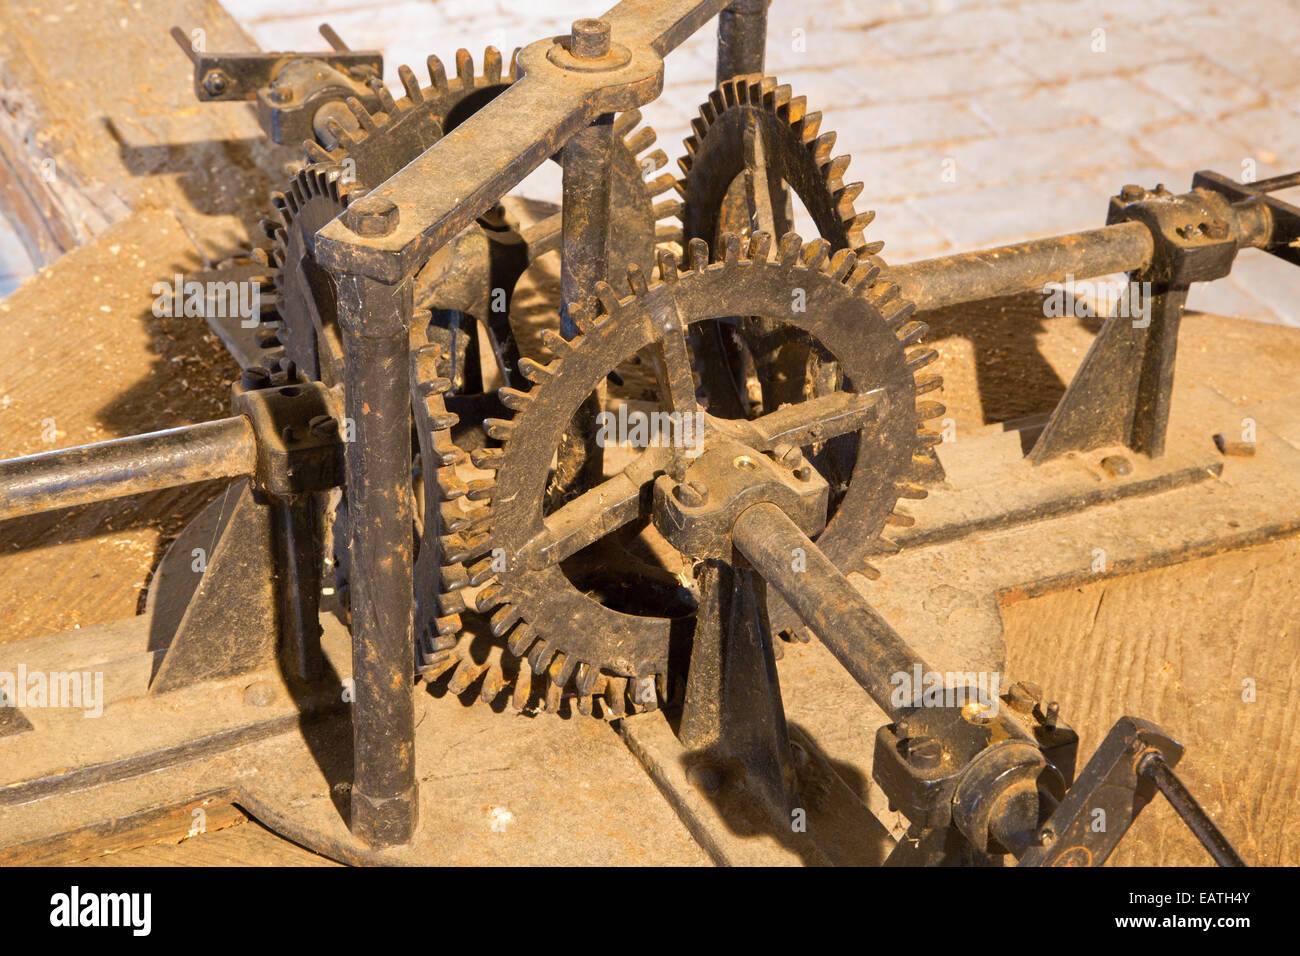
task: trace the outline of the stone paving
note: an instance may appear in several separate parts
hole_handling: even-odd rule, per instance
[[[860,203],[878,212],[868,235],[885,240],[887,259],[900,261],[1102,225],[1107,198],[1127,182],[1185,190],[1195,169],[1212,168],[1238,178],[1265,178],[1300,165],[1300,0],[1253,0],[1246,8],[1220,0],[1048,0],[1041,2],[774,0],[770,15],[767,68],[824,114],[822,129],[838,131],[837,149],[854,157],[847,179],[867,184]],[[390,81],[399,62],[420,66],[431,51],[449,62],[457,46],[478,54],[489,44],[505,49],[566,29],[574,17],[600,13],[601,4],[566,2],[542,4],[501,0],[407,0],[378,4],[354,0],[227,0],[226,6],[263,48],[323,49],[316,27],[328,20],[354,48],[382,47]],[[1242,254],[1228,279],[1193,289],[1188,307],[1300,326],[1300,270],[1251,249]],[[669,56],[664,96],[643,111],[672,160],[713,80],[713,31],[708,28]],[[0,230],[0,295],[30,269],[19,245]],[[558,200],[559,169],[547,163],[519,191]],[[1283,195],[1300,203],[1300,188]]]

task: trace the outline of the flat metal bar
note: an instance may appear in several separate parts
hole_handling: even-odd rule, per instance
[[[518,60],[524,75],[509,88],[371,193],[397,203],[402,219],[388,235],[361,240],[337,217],[318,232],[317,257],[327,269],[356,273],[391,283],[412,272],[434,251],[455,236],[601,114],[644,104],[657,96],[662,84],[662,60],[653,69],[646,59],[647,47],[661,58],[725,6],[725,0],[625,0],[604,15],[611,22],[613,42],[633,51],[629,66],[609,72],[566,70],[548,63],[549,40],[528,46]]]
[[[222,478],[253,474],[256,463],[256,446],[252,424],[243,415],[225,419],[0,461],[0,520]]]
[[[1045,283],[1062,281],[1068,276],[1080,279],[1144,269],[1150,262],[1155,248],[1149,229],[1139,222],[1127,222],[1096,229],[894,266],[889,269],[889,279],[900,287],[902,298],[915,304],[919,312],[1010,295],[1041,291]]]
[[[733,0],[719,15],[716,78],[718,84],[740,75],[764,73],[764,69],[768,0]]]
[[[871,607],[843,573],[787,515],[770,502],[749,507],[734,524],[731,535],[736,548],[757,569],[769,586],[774,587],[852,676],[893,720],[903,711],[892,700],[895,683],[892,675],[913,673],[918,664],[924,672],[930,668],[877,611]],[[800,562],[791,560],[802,551]]]
[[[1151,779],[1220,867],[1246,867],[1246,863],[1161,756],[1157,753],[1144,759],[1140,767],[1140,772]]]
[[[661,57],[675,49],[727,6],[727,0],[622,0],[599,18],[610,23],[614,42],[628,46],[643,44],[648,45]]]

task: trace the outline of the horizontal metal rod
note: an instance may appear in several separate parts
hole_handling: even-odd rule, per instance
[[[913,302],[920,312],[988,299],[1042,290],[1046,283],[1063,281],[1068,275],[1080,279],[1143,269],[1151,262],[1154,246],[1150,230],[1140,222],[1125,222],[1097,229],[909,263],[891,267],[888,278],[900,287],[903,299]]]
[[[236,417],[0,461],[0,520],[226,477],[252,474],[256,464],[256,446],[252,425],[246,417]]]
[[[893,704],[894,674],[912,674],[917,665],[928,671],[923,661],[877,611],[872,608],[842,572],[786,514],[771,503],[762,503],[745,510],[733,525],[732,542],[771,587],[775,588],[870,696],[894,720],[903,710]]]

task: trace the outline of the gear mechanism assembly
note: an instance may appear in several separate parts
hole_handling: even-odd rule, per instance
[[[171,622],[146,694],[122,704],[125,722],[221,682],[261,675],[288,688],[275,732],[241,713],[195,765],[184,738],[142,741],[141,767],[184,767],[142,794],[124,760],[81,769],[116,817],[218,790],[295,843],[344,862],[408,862],[448,835],[444,809],[422,782],[427,764],[459,743],[456,713],[500,728],[529,719],[621,736],[701,846],[718,862],[1101,865],[1159,789],[1218,863],[1240,866],[1242,858],[1173,774],[1184,747],[1153,722],[1124,716],[1080,767],[1077,736],[1035,684],[968,681],[983,664],[954,666],[937,690],[899,695],[900,683],[973,645],[927,625],[930,606],[907,556],[932,543],[1031,531],[1035,523],[1193,487],[1219,473],[1184,449],[1170,419],[1178,323],[1189,284],[1226,276],[1239,249],[1259,248],[1295,264],[1300,211],[1270,195],[1298,178],[1242,184],[1205,171],[1186,195],[1124,187],[1101,230],[892,266],[822,115],[763,68],[766,0],[623,0],[605,14],[513,52],[456,53],[454,74],[430,55],[427,85],[403,65],[391,93],[377,53],[353,53],[326,27],[333,53],[197,54],[179,29],[200,100],[256,101],[267,138],[300,151],[254,243],[210,275],[261,280],[275,292],[254,330],[223,316],[208,321],[242,369],[229,419],[0,463],[0,518],[223,477],[231,485],[176,541],[150,586],[151,628]],[[982,465],[946,451],[940,353],[926,342],[928,311],[1122,271],[1147,291],[1148,323],[1107,320],[1055,409]],[[703,96],[675,176],[638,111],[662,90],[666,53],[718,16],[717,87]],[[843,780],[791,715],[819,706],[838,707],[869,731],[870,784]],[[258,766],[328,765],[302,714],[335,726],[348,800],[309,799]],[[1116,447],[1140,465],[1104,488],[1063,465]],[[540,165],[561,165],[562,203],[531,201],[513,192]],[[1019,478],[1023,492],[971,492],[959,474],[982,469]],[[0,791],[60,801],[64,764],[57,778],[4,781]],[[176,570],[198,538],[218,542],[199,585]],[[936,589],[954,572],[937,556],[927,570]],[[453,704],[448,719],[422,709],[427,700]],[[1172,563],[1154,542],[1142,561]]]

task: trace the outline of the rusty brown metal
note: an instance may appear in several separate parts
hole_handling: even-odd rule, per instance
[[[246,417],[236,416],[224,419],[12,459],[0,463],[0,520],[216,479],[252,474],[256,467],[257,453],[253,426]]]

